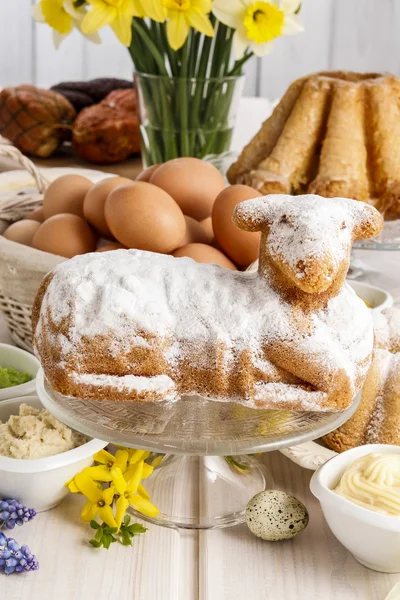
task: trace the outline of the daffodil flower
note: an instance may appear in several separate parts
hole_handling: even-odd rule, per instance
[[[130,505],[139,512],[150,517],[155,517],[160,511],[146,498],[147,492],[139,482],[143,479],[144,467],[149,467],[143,462],[139,462],[129,470],[129,479],[127,476],[128,471],[123,475],[118,468],[112,470],[113,479],[113,483],[110,489],[112,489],[114,494],[120,494],[116,502],[116,512],[115,519],[119,529],[126,511]],[[141,493],[139,493],[139,486],[141,486]]]
[[[303,31],[303,26],[295,13],[299,7],[301,0],[214,0],[213,12],[219,21],[234,29],[233,46],[236,59],[241,59],[248,47],[256,56],[262,56],[270,52],[273,46],[273,40],[283,35],[290,35]]]
[[[197,30],[207,36],[213,37],[214,31],[212,24],[208,17],[211,10],[211,0],[161,0],[161,4],[165,10],[165,14],[168,19],[167,26],[167,36],[169,44],[173,50],[177,50],[183,46],[188,36],[191,27]]]
[[[112,477],[111,473],[113,468],[119,468],[121,472],[125,472],[127,468],[129,455],[127,450],[118,450],[114,456],[104,449],[94,455],[94,462],[101,463],[95,466],[86,468],[84,472],[95,481],[108,482],[112,482]]]
[[[110,527],[117,527],[116,521],[113,515],[112,506],[115,490],[113,487],[109,487],[103,490],[98,486],[85,471],[78,473],[75,477],[75,483],[80,492],[86,496],[87,501],[81,514],[81,519],[86,522],[92,521],[97,515]]]
[[[165,14],[158,0],[86,0],[92,6],[85,16],[82,21],[81,28],[82,32],[86,34],[92,34],[108,24],[111,27],[120,42],[126,46],[130,46],[132,38],[132,21],[134,17],[144,18],[145,16],[157,21],[165,21]]]
[[[73,0],[41,0],[32,7],[32,16],[37,22],[46,23],[53,29],[53,42],[57,48],[63,40],[71,33],[74,28],[80,29],[80,25],[86,13],[84,7],[76,8]],[[101,38],[96,32],[91,35],[85,35],[89,40],[95,43],[101,43]]]

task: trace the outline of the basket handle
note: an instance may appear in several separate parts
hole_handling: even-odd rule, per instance
[[[0,156],[4,156],[10,158],[19,164],[20,166],[31,174],[35,181],[37,189],[40,194],[43,194],[48,186],[48,182],[33,162],[25,156],[5,138],[0,135]]]

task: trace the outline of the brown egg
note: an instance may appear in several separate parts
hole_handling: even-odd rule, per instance
[[[155,164],[143,170],[135,179],[136,181],[149,182],[151,177],[160,165],[161,164]]]
[[[104,207],[108,194],[119,185],[130,183],[133,181],[122,177],[110,177],[112,178],[107,178],[97,183],[91,187],[84,198],[83,207],[83,213],[84,217],[97,232],[103,236],[107,237],[111,237],[111,233],[105,219],[104,212]]]
[[[105,215],[107,223],[114,237],[126,247],[163,253],[169,253],[179,246],[185,234],[186,228],[186,223],[182,212],[177,204],[167,193],[151,184],[144,182],[134,182],[117,187],[109,195],[105,204]]]
[[[79,175],[72,175],[64,175],[53,181],[49,186],[44,195],[43,204],[44,217],[46,219],[57,214],[74,214],[83,218],[83,202],[86,194],[92,186],[92,182],[86,178]]]
[[[126,247],[121,244],[117,243],[111,243],[107,244],[97,248],[96,251],[97,252],[104,252],[116,250],[121,249],[126,249]]]
[[[49,218],[38,229],[33,239],[32,246],[36,249],[51,253],[68,258],[81,254],[94,251],[96,247],[96,237],[93,231],[84,219],[75,215],[69,214],[60,214]]]
[[[227,269],[236,270],[236,266],[220,251],[208,245],[199,243],[190,243],[175,250],[172,254],[175,257],[188,257],[200,263],[209,263],[216,264]]]
[[[259,192],[248,186],[242,185],[234,185],[222,191],[217,197],[215,201],[212,213],[212,222],[215,238],[224,252],[237,264],[246,267],[258,258],[260,235],[259,233],[247,232],[241,230],[236,227],[232,221],[233,212],[236,205],[245,200],[261,196]]]
[[[207,244],[208,242],[208,237],[204,229],[199,222],[191,217],[185,216],[186,226],[186,232],[183,241],[181,242],[181,246],[191,243],[195,243],[197,242]]]
[[[40,223],[34,220],[25,219],[20,221],[19,221],[12,224],[4,231],[3,236],[7,239],[27,246],[31,246],[33,238],[35,234],[40,227]]]
[[[207,217],[207,218],[199,222],[204,229],[206,233],[207,241],[205,242],[211,245],[214,241],[214,233],[212,225],[212,219],[211,217]]]
[[[150,182],[166,191],[178,203],[184,214],[190,216],[198,221],[202,220],[211,215],[213,203],[217,195],[224,189],[225,185],[223,177],[216,168],[200,159],[186,157],[171,160],[163,164],[155,171],[151,177]]]
[[[40,223],[44,222],[45,219],[43,209],[42,207],[41,207],[34,210],[25,217],[25,219],[34,220]]]

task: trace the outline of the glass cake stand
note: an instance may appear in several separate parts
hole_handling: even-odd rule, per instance
[[[160,465],[146,483],[152,502],[162,511],[155,519],[148,519],[139,514],[135,515],[162,526],[189,529],[206,529],[236,525],[244,521],[246,504],[256,493],[273,487],[272,477],[258,458],[253,454],[276,450],[318,438],[341,425],[356,411],[360,398],[356,397],[351,407],[345,411],[333,413],[301,412],[249,408],[233,403],[211,401],[197,396],[185,397],[174,403],[148,403],[87,400],[65,397],[53,390],[40,369],[37,375],[37,392],[44,406],[66,425],[82,433],[117,445],[138,448],[165,455]]]

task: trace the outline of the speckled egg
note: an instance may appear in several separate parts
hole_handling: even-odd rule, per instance
[[[309,520],[308,512],[305,506],[299,500],[283,491],[269,490],[256,494],[248,503],[246,509],[246,523],[252,533],[256,536],[264,540],[271,541],[279,541],[293,538],[306,528]]]

